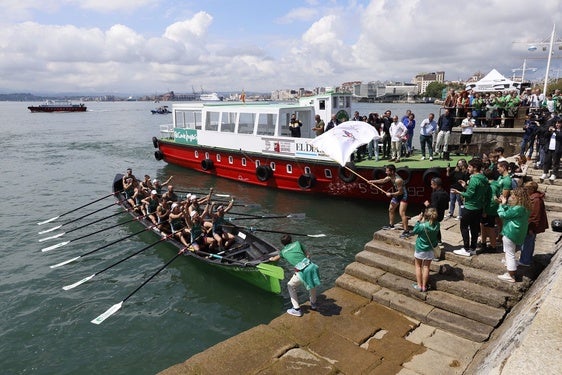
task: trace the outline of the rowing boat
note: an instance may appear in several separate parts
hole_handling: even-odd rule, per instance
[[[185,251],[184,254],[215,267],[260,288],[269,292],[277,294],[281,292],[280,280],[284,278],[283,269],[277,266],[266,263],[270,257],[278,254],[278,249],[268,242],[258,237],[246,229],[228,225],[224,227],[225,231],[232,233],[235,237],[235,242],[226,250],[217,254],[204,251]],[[116,174],[113,184],[113,191],[120,205],[138,219],[139,223],[153,231],[156,235],[161,236],[161,232],[154,228],[152,222],[134,211],[122,193],[123,187],[122,174]],[[171,236],[165,240],[180,251],[185,246]]]

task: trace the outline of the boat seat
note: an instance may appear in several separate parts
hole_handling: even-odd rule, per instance
[[[173,138],[174,131],[173,128],[173,124],[166,124],[164,125],[160,125],[160,129],[161,137],[164,138]]]

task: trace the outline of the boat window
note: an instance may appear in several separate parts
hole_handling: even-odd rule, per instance
[[[273,136],[275,131],[275,127],[277,122],[277,114],[269,114],[263,113],[259,114],[258,118],[257,131],[257,135],[262,135]]]
[[[273,170],[271,171],[275,171],[276,166],[275,162],[270,162],[270,168]]]
[[[202,114],[200,110],[175,110],[174,113],[175,119],[175,123],[176,127],[180,128],[195,129],[201,129],[202,123]]]
[[[256,168],[260,166],[261,164],[259,160],[256,160],[255,163]]]
[[[233,164],[233,157],[231,156],[229,156],[228,159],[229,164]]]
[[[350,96],[346,96],[345,98],[346,100],[346,104],[345,106],[346,108],[350,108],[351,106],[351,98]]]
[[[216,131],[218,130],[219,118],[220,113],[218,112],[213,112],[209,111],[206,118],[205,129],[211,131]]]
[[[342,96],[340,96],[339,98],[338,96],[339,101],[338,106],[338,108],[345,108],[345,101],[346,97]]]
[[[325,170],[324,168],[324,174],[326,178],[331,179],[332,179],[332,173],[330,169],[326,168]]]
[[[319,100],[319,109],[321,110],[325,110],[326,108],[326,101],[324,99],[320,99],[322,100]]]
[[[242,166],[246,166],[247,164],[246,158],[244,156],[241,160],[241,162]]]
[[[280,120],[280,124],[279,129],[281,137],[282,136],[290,136],[290,133],[288,125],[290,123],[291,113],[285,113],[283,117]]]
[[[200,158],[199,157],[199,152],[196,150],[194,153],[196,159]]]
[[[292,166],[291,164],[287,164],[286,166],[286,170],[288,174],[292,174]]]
[[[205,152],[205,159],[209,159],[210,157],[208,152]]]
[[[252,113],[240,113],[239,119],[238,132],[240,134],[252,134],[254,133],[254,129],[255,119],[256,115]]]
[[[310,167],[306,166],[304,169],[305,174],[311,174],[311,170]]]
[[[332,103],[332,107],[333,109],[337,109],[338,107],[338,98],[340,97],[334,96],[333,99]]]
[[[223,112],[222,115],[221,123],[221,127],[220,131],[222,132],[226,132],[233,133],[235,129],[236,120],[237,114],[236,112]]]
[[[220,162],[221,160],[221,155],[220,154],[216,154],[216,158],[217,162]]]

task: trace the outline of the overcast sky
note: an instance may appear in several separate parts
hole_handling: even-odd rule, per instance
[[[180,93],[195,91],[265,91],[304,87],[335,86],[347,81],[399,80],[409,81],[420,72],[446,71],[446,80],[465,79],[477,70],[487,74],[492,68],[511,78],[512,69],[521,68],[526,57],[528,66],[537,68],[537,72],[525,71],[525,77],[539,79],[545,76],[546,54],[540,48],[534,52],[527,50],[530,43],[549,39],[555,20],[562,20],[562,0],[471,0],[467,1],[419,0],[268,0],[0,0],[0,92],[161,93],[170,90]],[[552,62],[551,76],[557,77],[562,60],[555,58]],[[562,35],[561,21],[556,34]],[[556,47],[554,57],[562,55]]]

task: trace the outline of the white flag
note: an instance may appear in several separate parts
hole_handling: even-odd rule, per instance
[[[313,146],[343,166],[348,162],[352,153],[360,146],[368,143],[372,140],[376,140],[380,139],[380,135],[376,129],[368,123],[359,121],[348,121],[338,125],[326,132],[310,141],[309,144]]]

